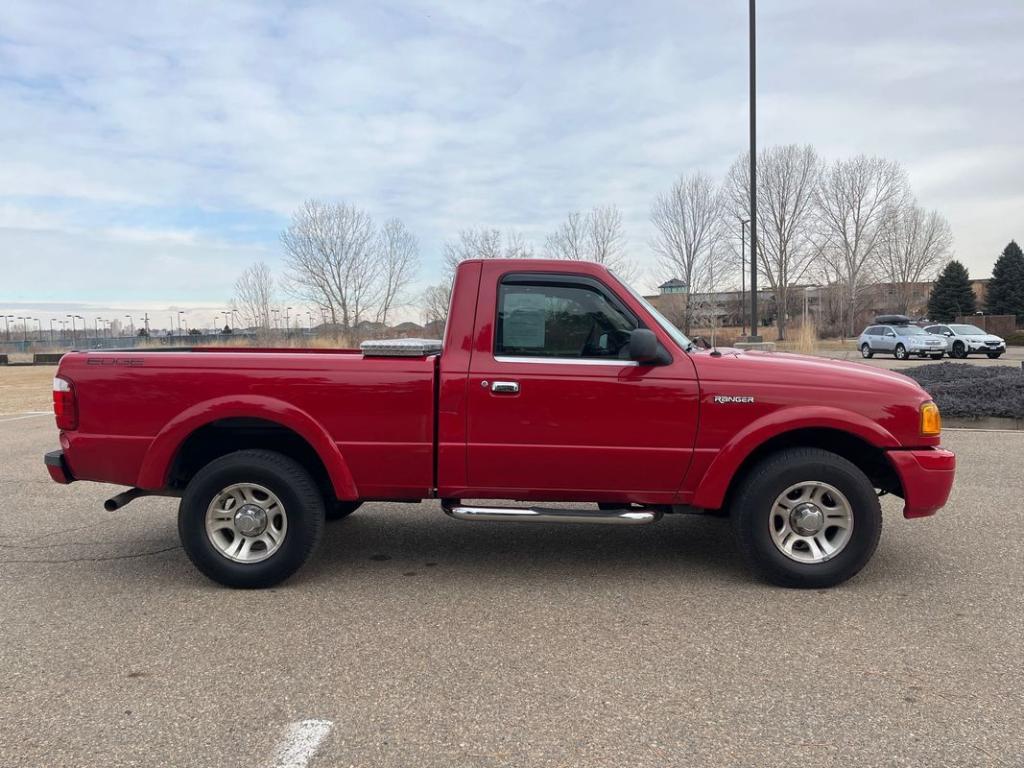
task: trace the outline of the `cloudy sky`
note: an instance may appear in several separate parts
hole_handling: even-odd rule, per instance
[[[650,266],[650,201],[681,173],[700,169],[719,175],[746,146],[746,1],[484,2],[95,3],[4,0],[0,29],[0,305],[41,312],[51,303],[142,308],[224,306],[236,274],[257,258],[279,267],[278,234],[299,202],[310,197],[354,202],[378,217],[400,216],[421,241],[421,283],[436,282],[441,244],[463,227],[515,228],[537,244],[571,210],[614,202],[623,211],[633,257]],[[957,253],[975,276],[988,276],[993,259],[1011,237],[1024,239],[1024,4],[1019,0],[829,0],[762,0],[759,15],[759,110],[761,143],[808,142],[828,158],[863,152],[902,161],[921,204],[941,210],[952,223]]]

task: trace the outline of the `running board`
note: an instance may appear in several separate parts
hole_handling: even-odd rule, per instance
[[[663,514],[659,511],[624,508],[616,510],[605,510],[589,512],[568,509],[491,507],[460,505],[456,502],[448,503],[442,502],[442,506],[446,514],[456,519],[468,520],[527,522],[586,523],[629,525],[642,525],[657,522]]]

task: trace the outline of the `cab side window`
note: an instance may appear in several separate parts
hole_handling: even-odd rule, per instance
[[[556,281],[512,275],[504,278],[499,286],[494,353],[498,356],[553,358],[612,359],[625,358],[631,333],[638,325],[636,318],[596,281],[569,277]]]

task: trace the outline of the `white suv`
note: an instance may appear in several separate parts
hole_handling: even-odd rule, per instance
[[[941,335],[947,339],[949,355],[953,358],[964,358],[973,353],[983,353],[993,360],[998,358],[1007,351],[1005,341],[1000,337],[988,333],[974,325],[965,324],[929,325],[925,330],[931,333]]]

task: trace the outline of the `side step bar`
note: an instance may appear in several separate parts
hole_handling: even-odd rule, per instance
[[[463,505],[456,501],[446,500],[441,503],[446,514],[457,519],[466,520],[529,522],[586,523],[630,525],[640,525],[653,523],[659,520],[663,514],[659,511],[627,508],[588,512],[567,509],[490,507]]]

